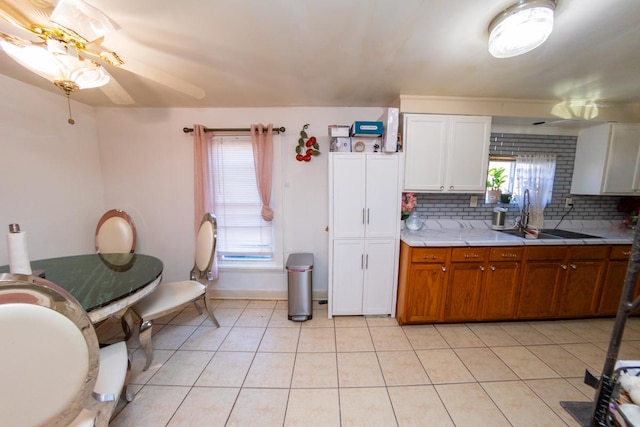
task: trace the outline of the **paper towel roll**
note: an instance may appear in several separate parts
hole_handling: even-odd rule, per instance
[[[27,240],[25,232],[7,233],[7,241],[9,260],[10,272],[16,274],[24,274],[28,275],[32,274],[27,247]]]

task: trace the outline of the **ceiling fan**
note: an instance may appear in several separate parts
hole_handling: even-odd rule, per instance
[[[110,75],[106,67],[118,67],[150,79],[198,99],[204,98],[205,92],[200,88],[154,68],[123,59],[115,52],[110,50],[103,45],[106,35],[118,29],[117,25],[100,10],[81,0],[0,0],[0,24],[11,24],[10,26],[0,25],[0,47],[14,60],[31,71],[52,82],[69,96],[72,92],[83,89],[100,88],[111,101],[120,105],[128,105],[136,102]],[[7,27],[14,31],[5,31]]]

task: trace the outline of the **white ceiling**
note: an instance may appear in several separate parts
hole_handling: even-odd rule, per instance
[[[170,76],[202,89],[205,96],[197,99],[125,70],[108,67],[110,73],[135,101],[132,106],[147,107],[383,106],[392,104],[400,94],[419,95],[533,99],[605,103],[636,103],[640,98],[640,0],[558,0],[555,30],[545,44],[530,53],[510,59],[494,59],[487,51],[488,25],[492,18],[516,0],[182,0],[85,0],[109,16],[121,29],[106,36],[104,45],[117,52],[130,68],[145,66],[165,81]],[[0,51],[0,73],[52,91],[60,91],[50,83],[21,67]],[[99,88],[73,93],[73,99],[94,106],[115,106]],[[20,0],[22,4],[34,3],[52,8],[55,0]],[[4,24],[0,31],[15,28]]]

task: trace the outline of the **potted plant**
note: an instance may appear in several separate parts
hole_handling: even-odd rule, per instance
[[[488,174],[487,186],[488,190],[487,190],[485,203],[498,203],[502,194],[501,189],[502,184],[506,182],[507,175],[504,174],[506,170],[502,167],[498,168],[493,168],[489,169]]]

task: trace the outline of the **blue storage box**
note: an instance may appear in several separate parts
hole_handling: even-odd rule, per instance
[[[352,124],[351,131],[351,136],[371,136],[375,137],[383,135],[383,123],[380,121],[356,121]]]

